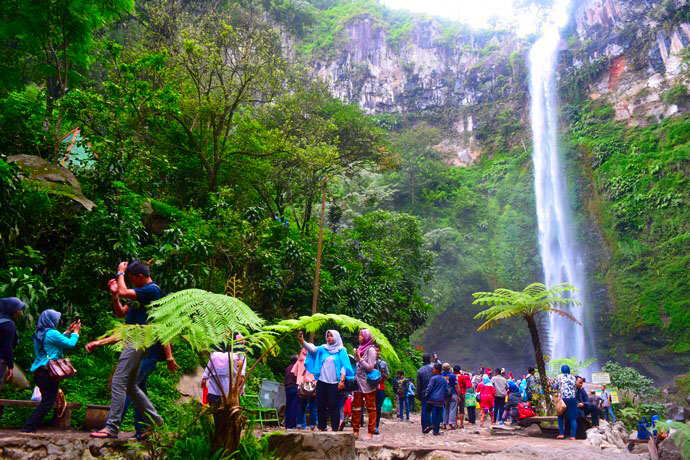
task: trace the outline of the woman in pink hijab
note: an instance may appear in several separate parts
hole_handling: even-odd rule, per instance
[[[314,430],[318,421],[318,408],[315,394],[310,397],[301,397],[298,395],[297,427],[300,429],[306,429],[307,427]],[[303,348],[299,354],[297,362],[292,366],[292,373],[295,375],[298,388],[302,383],[309,382],[315,382],[314,376],[306,369],[305,362],[307,354],[307,350]],[[307,422],[307,414],[309,414],[309,419]]]
[[[366,439],[371,439],[376,429],[376,394],[380,380],[373,381],[367,378],[368,374],[375,368],[377,359],[377,353],[374,346],[375,342],[373,337],[368,329],[361,329],[358,336],[359,346],[355,353],[355,359],[357,363],[355,375],[359,391],[355,391],[352,409],[352,419],[353,433],[356,439],[359,437],[359,431],[362,418],[361,412],[363,401],[366,406],[368,414],[368,433]]]

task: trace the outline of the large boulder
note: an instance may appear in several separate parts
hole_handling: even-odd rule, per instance
[[[624,425],[620,422],[613,424],[611,424],[603,420],[598,427],[593,427],[587,430],[587,442],[594,447],[605,449],[626,449],[629,435]]]
[[[283,460],[311,460],[315,459],[332,460],[355,460],[355,441],[352,433],[342,432],[322,432],[291,431],[287,432],[278,432],[270,435],[268,442],[270,448],[276,452],[277,457]]]
[[[673,436],[670,436],[659,444],[658,449],[659,460],[683,460],[679,448],[673,439]]]

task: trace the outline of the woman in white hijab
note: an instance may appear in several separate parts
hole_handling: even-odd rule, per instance
[[[334,330],[328,330],[325,335],[326,343],[318,347],[304,340],[303,333],[299,333],[297,338],[300,343],[308,352],[305,364],[307,369],[317,381],[318,424],[319,430],[323,431],[327,430],[327,423],[330,418],[332,431],[338,431],[340,423],[340,396],[338,392],[343,390],[346,378],[354,379],[354,372],[351,366],[349,358],[338,331]]]

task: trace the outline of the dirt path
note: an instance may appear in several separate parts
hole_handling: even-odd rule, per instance
[[[457,458],[534,459],[574,460],[625,459],[645,459],[649,456],[632,455],[626,452],[618,452],[596,449],[583,440],[569,441],[560,440],[550,437],[536,437],[519,435],[506,429],[505,434],[493,434],[488,427],[480,428],[476,425],[462,430],[443,431],[440,437],[422,433],[418,416],[413,416],[411,422],[394,419],[381,419],[381,436],[375,436],[372,441],[357,441],[356,446],[361,459],[394,458],[442,458],[453,459]],[[383,454],[392,451],[399,452],[398,456],[388,456]],[[412,451],[417,455],[411,456]]]

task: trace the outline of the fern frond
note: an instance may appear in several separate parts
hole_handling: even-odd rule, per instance
[[[281,321],[274,325],[266,326],[264,330],[276,332],[282,334],[303,330],[310,333],[319,331],[328,323],[332,322],[342,329],[352,332],[365,328],[369,330],[379,346],[383,357],[387,361],[391,364],[395,365],[399,363],[399,357],[390,343],[383,333],[376,328],[360,320],[350,317],[346,315],[318,313],[310,316],[303,316],[297,319],[290,319]]]
[[[566,311],[554,308],[550,308],[548,312],[553,313],[571,320],[579,325],[583,325],[582,324],[575,316],[570,313]]]

